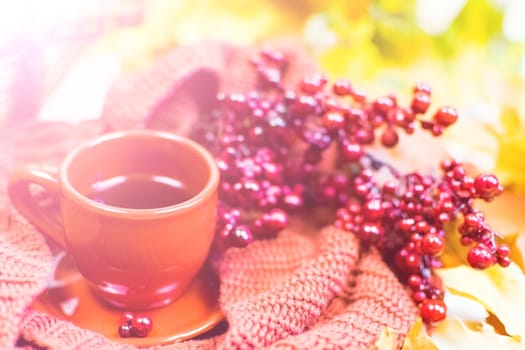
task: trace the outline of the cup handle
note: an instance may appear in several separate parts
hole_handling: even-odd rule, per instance
[[[64,229],[60,217],[59,200],[60,194],[59,185],[57,177],[58,172],[57,168],[34,166],[26,166],[18,169],[10,175],[8,185],[8,194],[12,203],[19,213],[38,228],[42,232],[58,244],[65,249]],[[36,185],[40,186],[51,201],[50,205],[44,206],[38,199],[31,190],[31,185]]]

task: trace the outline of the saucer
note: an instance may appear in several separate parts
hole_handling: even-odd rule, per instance
[[[126,344],[131,344],[137,346],[148,346],[164,344],[185,340],[202,334],[216,326],[224,317],[219,307],[218,299],[219,293],[219,282],[217,277],[211,269],[205,266],[182,296],[167,306],[143,312],[153,320],[153,327],[151,332],[146,338],[121,338],[118,334],[119,324],[123,311],[110,306],[93,295],[87,282],[77,271],[71,258],[63,252],[56,255],[54,279],[48,283],[48,287],[33,304],[33,309],[67,320],[82,328],[99,333],[111,340]]]

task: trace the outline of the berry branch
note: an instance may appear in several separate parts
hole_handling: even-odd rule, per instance
[[[470,176],[462,164],[451,159],[440,163],[441,174],[437,176],[417,172],[403,173],[391,165],[376,158],[364,149],[378,144],[388,148],[397,146],[401,133],[412,134],[416,127],[437,136],[457,121],[458,113],[452,106],[440,107],[430,118],[426,115],[431,102],[431,88],[425,84],[415,85],[410,106],[402,107],[394,94],[371,100],[346,80],[339,80],[330,85],[322,74],[305,77],[295,90],[285,88],[282,81],[287,65],[285,57],[277,52],[263,52],[252,61],[258,77],[257,89],[247,94],[218,94],[219,107],[202,117],[193,129],[193,137],[214,153],[221,172],[220,199],[221,203],[216,238],[217,247],[224,249],[229,246],[244,247],[255,239],[271,238],[288,225],[288,214],[300,212],[322,205],[334,208],[334,225],[358,236],[364,246],[376,246],[402,282],[409,286],[413,299],[420,307],[422,319],[429,325],[443,320],[447,314],[442,283],[433,270],[441,266],[439,257],[445,247],[445,224],[461,217],[464,221],[459,227],[461,243],[470,248],[467,259],[472,268],[483,269],[496,264],[507,267],[510,263],[509,249],[485,221],[483,214],[474,208],[474,199],[491,200],[503,190],[495,175]],[[385,180],[377,175],[380,169],[387,169],[391,176]]]

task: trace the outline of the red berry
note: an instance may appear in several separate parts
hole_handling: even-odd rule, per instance
[[[418,233],[412,233],[410,236],[410,242],[416,244],[416,247],[418,247],[418,243],[419,245],[422,239],[422,235]]]
[[[123,325],[131,325],[134,319],[134,317],[133,313],[129,312],[124,312],[121,316],[120,324]]]
[[[353,87],[351,94],[353,98],[356,102],[360,102],[362,103],[366,102],[367,98],[366,92],[362,90],[354,88]]]
[[[379,97],[373,104],[374,111],[380,115],[384,117],[387,116],[388,112],[393,108],[395,107],[396,103],[395,99],[391,96],[382,96],[384,97]]]
[[[347,115],[348,120],[352,123],[362,122],[366,120],[367,119],[367,115],[365,111],[359,108],[351,108]],[[349,124],[352,125],[354,124]]]
[[[442,107],[434,114],[433,118],[434,122],[440,125],[445,127],[449,126],[453,124],[457,121],[458,115],[458,114],[455,108],[447,106],[443,107]]]
[[[457,162],[453,159],[447,159],[442,161],[441,160],[440,166],[443,171],[449,171],[453,169],[457,164]]]
[[[465,176],[462,180],[460,188],[462,190],[458,192],[459,197],[468,198],[472,197],[472,196],[474,192],[474,185],[475,181],[474,178],[473,178],[469,176]]]
[[[433,122],[426,120],[421,120],[420,123],[421,127],[425,130],[432,130],[435,124]]]
[[[434,124],[431,130],[432,135],[436,137],[442,135],[444,131],[444,126],[440,124]]]
[[[373,221],[381,219],[384,214],[384,210],[382,206],[382,202],[379,198],[375,198],[368,201],[363,204],[363,216],[364,214],[367,220]]]
[[[423,278],[420,275],[412,274],[408,277],[407,283],[412,289],[416,290],[420,289],[421,286],[423,282]]]
[[[383,230],[382,226],[378,223],[371,223],[367,222],[362,225],[360,230],[359,233],[359,237],[365,242],[376,243],[380,238],[383,234]]]
[[[314,112],[317,108],[318,102],[313,96],[304,95],[295,99],[289,108],[289,112],[293,117],[303,118],[308,115]]]
[[[341,79],[336,81],[333,85],[333,91],[336,95],[343,96],[352,94],[353,90],[351,85],[349,81],[344,79]]]
[[[247,107],[247,104],[246,97],[242,94],[233,93],[226,96],[223,96],[222,103],[230,109],[235,112],[236,112],[240,113],[246,111]]]
[[[287,226],[288,222],[288,214],[284,210],[276,208],[277,209],[272,209],[268,214],[263,215],[263,224],[267,227],[274,231],[279,231],[283,229]]]
[[[437,234],[428,233],[424,235],[421,241],[421,249],[423,254],[428,255],[439,255],[443,250],[445,246],[445,243],[442,237]]]
[[[345,125],[345,116],[342,114],[338,112],[327,112],[323,117],[322,121],[325,128],[330,131],[335,131],[343,129]]]
[[[490,251],[484,244],[479,244],[471,248],[467,256],[467,260],[472,267],[476,269],[485,269],[493,265],[495,261],[494,257]]]
[[[461,246],[462,245],[466,247],[470,246],[475,241],[471,238],[473,237],[466,236],[462,236],[460,239]]]
[[[506,244],[502,244],[500,245],[499,245],[496,251],[496,255],[499,257],[506,257],[510,255],[510,250],[509,246],[505,245]]]
[[[430,98],[429,94],[421,92],[417,92],[414,96],[411,103],[411,108],[414,113],[419,114],[423,114],[427,111],[431,101]]]
[[[500,266],[504,267],[508,267],[511,263],[511,258],[508,256],[498,256],[497,258],[497,262]]]
[[[352,142],[345,142],[342,146],[341,151],[342,155],[346,161],[355,161],[359,160],[362,156],[364,152],[362,147],[360,144]]]
[[[374,173],[373,169],[367,168],[363,168],[359,174],[358,178],[359,178],[364,181],[371,183],[374,178]]]
[[[495,175],[489,174],[481,174],[476,177],[474,184],[474,187],[478,195],[483,198],[490,198],[498,194],[502,191],[502,187],[500,186],[499,181]]]
[[[131,324],[122,324],[119,326],[118,333],[121,338],[127,338],[132,336],[133,334],[133,328]]]
[[[228,237],[229,242],[232,246],[237,247],[244,247],[251,243],[253,239],[253,236],[251,231],[247,226],[243,225],[239,225],[239,226],[234,227],[229,234]]]
[[[466,170],[464,166],[460,165],[457,166],[456,165],[452,171],[452,175],[454,179],[458,180],[462,180],[466,175]]]
[[[405,260],[405,264],[407,268],[411,271],[416,270],[420,267],[422,260],[421,256],[418,255],[414,253],[415,254],[409,253],[411,254],[408,254]]]
[[[447,310],[446,305],[443,300],[435,299],[431,299],[423,302],[420,310],[423,321],[430,324],[442,321],[446,318]]]
[[[393,128],[389,127],[384,130],[384,131],[381,136],[381,144],[386,147],[393,147],[397,144],[399,140],[399,136],[397,132]]]
[[[326,84],[327,80],[323,75],[319,74],[314,74],[314,75],[307,77],[302,80],[300,85],[301,91],[307,94],[314,94],[322,90],[323,86]]]
[[[410,231],[415,224],[415,220],[412,218],[405,218],[403,219],[397,223],[399,230],[406,232]]]
[[[286,209],[292,212],[292,211],[296,211],[302,207],[303,205],[303,197],[298,194],[294,193],[290,193],[290,194],[285,195],[283,199],[283,204]]]
[[[356,142],[360,144],[365,145],[371,144],[374,142],[375,136],[375,135],[372,129],[364,128],[360,128],[355,132],[354,137]]]
[[[430,228],[429,224],[425,221],[418,221],[415,226],[416,230],[416,232],[421,233],[419,234],[424,234],[428,232]]]
[[[403,124],[405,128],[411,126],[416,118],[416,116],[414,112],[411,109],[407,108],[403,108],[400,110],[402,116],[397,116],[402,119],[403,119]]]
[[[145,337],[151,332],[153,325],[153,323],[150,317],[144,315],[140,315],[135,318],[133,323],[132,326],[132,332],[133,336],[138,337]]]
[[[396,181],[390,180],[388,180],[384,182],[383,187],[383,193],[391,195],[395,194],[397,189],[399,185]]]
[[[439,222],[444,223],[449,222],[451,219],[450,213],[442,212],[438,215],[437,219]]]
[[[412,294],[412,297],[417,304],[424,302],[427,298],[427,296],[425,292],[420,290],[416,291]]]
[[[475,233],[483,229],[484,223],[484,218],[477,213],[470,213],[466,215],[465,214],[464,221],[462,226],[462,230],[466,233]]]
[[[430,86],[428,84],[424,83],[420,83],[415,86],[414,86],[413,90],[414,94],[420,93],[424,93],[428,95],[430,95],[432,91]]]

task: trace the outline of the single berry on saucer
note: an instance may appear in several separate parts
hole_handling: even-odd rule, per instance
[[[132,325],[133,336],[138,337],[145,337],[151,332],[153,324],[151,319],[147,316],[143,315],[139,315],[134,318]]]

